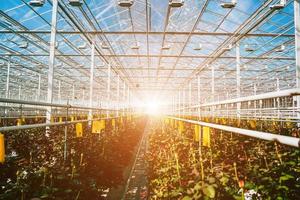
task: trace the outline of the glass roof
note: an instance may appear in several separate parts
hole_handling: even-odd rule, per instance
[[[257,86],[257,93],[261,93],[294,87],[296,83],[295,70],[295,50],[293,0],[288,0],[284,8],[279,10],[273,10],[269,8],[280,0],[238,0],[236,6],[231,9],[223,8],[220,4],[231,0],[185,0],[182,7],[171,7],[168,0],[135,0],[131,7],[120,7],[117,0],[85,0],[81,6],[71,6],[68,0],[59,0],[58,4],[56,50],[53,85],[54,89],[54,100],[66,101],[72,97],[74,87],[76,97],[81,100],[80,104],[88,103],[89,95],[91,56],[91,46],[90,41],[95,40],[95,56],[94,91],[93,98],[95,105],[107,101],[108,73],[108,66],[112,66],[110,102],[117,101],[117,92],[119,84],[120,95],[119,100],[125,100],[125,85],[130,87],[132,95],[139,98],[145,98],[152,96],[169,101],[181,91],[187,92],[191,82],[194,102],[197,98],[198,76],[200,76],[201,102],[208,102],[217,99],[236,98],[237,79],[236,73],[237,63],[237,46],[239,46],[240,60],[241,96],[254,95],[253,86]],[[0,96],[5,98],[6,90],[8,62],[11,62],[9,85],[9,98],[19,98],[22,92],[21,98],[28,100],[36,100],[39,77],[41,75],[41,96],[37,99],[45,102],[47,94],[47,85],[49,61],[49,51],[52,9],[52,0],[45,0],[45,4],[41,7],[34,7],[30,5],[30,0],[5,0],[0,3]],[[212,94],[212,70],[214,70],[214,82],[215,94]],[[275,84],[278,77],[280,86]],[[120,76],[120,82],[116,81]]]

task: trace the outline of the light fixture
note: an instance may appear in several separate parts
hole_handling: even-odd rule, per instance
[[[286,0],[280,0],[280,2],[276,4],[271,5],[270,8],[270,9],[275,10],[279,10],[284,8],[286,4]]]
[[[87,46],[85,42],[83,43],[77,47],[79,48],[77,49],[86,49]]]
[[[254,50],[254,48],[249,45],[245,45],[245,51],[249,52],[253,52]]]
[[[42,7],[44,5],[45,1],[46,0],[32,0],[29,2],[29,6],[30,5],[34,7]]]
[[[77,7],[82,5],[82,1],[80,0],[69,0],[69,4],[72,6],[76,6]]]
[[[101,48],[104,49],[109,49],[108,45],[107,45],[104,43],[102,43]]]
[[[161,49],[164,50],[169,50],[170,48],[170,46],[168,45],[164,45],[164,47],[163,45]]]
[[[232,48],[232,44],[228,45],[229,46],[222,49],[225,51],[230,51]]]
[[[202,49],[202,44],[201,43],[199,44],[198,45],[194,47],[194,50],[198,51]]]
[[[134,2],[132,1],[134,0],[119,0],[118,3],[119,6],[124,7],[128,7],[128,8],[132,6]]]
[[[26,49],[28,46],[28,42],[25,41],[21,42],[18,46],[19,48]]]
[[[175,8],[182,7],[184,4],[184,0],[169,0],[169,6],[172,7],[177,7]]]
[[[138,50],[140,47],[138,43],[136,43],[136,45],[131,46],[131,50],[132,49]]]
[[[281,46],[274,51],[278,52],[283,52],[285,49],[285,45],[279,45]]]
[[[222,3],[220,4],[222,8],[231,9],[235,7],[237,3],[237,0],[232,0],[229,2]]]

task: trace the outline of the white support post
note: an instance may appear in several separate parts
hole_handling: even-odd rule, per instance
[[[294,17],[295,35],[295,50],[296,68],[296,87],[299,88],[300,88],[300,0],[294,0]],[[300,96],[297,96],[297,111],[299,111],[300,103]],[[297,112],[297,118],[299,121],[300,117],[300,112]],[[300,127],[300,123],[297,123],[298,127]]]
[[[40,101],[41,91],[41,74],[38,74],[38,84],[37,97],[37,101]]]
[[[186,89],[183,89],[183,96],[182,100],[183,106],[183,115],[185,118],[186,114]]]
[[[58,0],[52,0],[52,15],[51,26],[50,45],[49,63],[48,76],[48,80],[47,97],[47,101],[48,103],[52,103],[53,97],[53,80],[54,72],[53,74],[54,69],[55,57],[55,52],[56,34],[57,16]],[[51,111],[52,113],[51,107],[47,107],[46,119],[46,123],[50,123],[51,117]],[[49,127],[46,127],[46,133],[50,132],[49,131]]]
[[[21,85],[19,85],[19,89],[18,93],[19,91],[18,96],[19,100],[21,100]]]
[[[10,71],[11,63],[11,59],[9,56],[9,60],[7,64],[7,70],[6,83],[5,98],[9,98],[9,91],[10,87],[9,89],[10,81]]]
[[[72,104],[74,104],[75,100],[75,86],[76,85],[72,84]]]
[[[120,77],[118,74],[117,79],[117,117],[119,117],[119,111],[120,105],[119,107],[120,97]]]
[[[256,103],[256,99],[254,102],[254,116],[255,118],[257,113],[256,112],[257,107]],[[253,85],[254,94],[255,96],[257,91],[256,84]]]
[[[129,104],[130,106],[130,90],[128,85],[127,87],[127,110],[128,112],[130,110],[129,106],[130,108]]]
[[[236,43],[236,83],[237,83],[236,87],[237,97],[235,98],[239,98],[240,96],[240,90],[241,86],[240,81],[240,47],[239,43]],[[237,118],[240,119],[241,115],[241,104],[239,101],[237,104]]]
[[[189,114],[191,117],[192,113],[191,105],[192,103],[192,84],[190,81],[189,86]]]
[[[198,75],[197,78],[197,104],[201,104],[201,85],[200,87],[201,83],[200,75]],[[201,118],[201,110],[199,106],[198,111],[198,117],[200,121]]]
[[[110,97],[111,81],[111,68],[110,64],[108,64],[108,68],[107,71],[108,69],[107,75],[108,73],[107,82],[107,104],[109,108],[110,106],[109,107],[110,103]],[[107,109],[106,114],[108,118],[109,116],[109,112]]]
[[[215,100],[215,69],[214,65],[211,65],[211,76],[212,80],[210,81],[212,81],[211,85],[212,101],[213,103]],[[216,106],[212,106],[211,113],[212,111],[211,116],[214,117],[215,115],[215,111],[214,107]]]
[[[61,80],[59,80],[58,85],[58,101],[60,104],[61,100]]]
[[[181,117],[181,94],[180,90],[178,94],[179,98],[178,96],[179,100],[178,108],[179,110],[179,117]]]
[[[94,37],[91,45],[91,62],[90,75],[90,79],[89,102],[89,107],[93,107],[93,92],[94,78],[94,74],[95,58],[95,39]],[[93,116],[92,109],[89,110],[88,119],[91,120]],[[92,124],[90,120],[89,123],[90,126]]]
[[[123,109],[123,116],[125,116],[125,103],[124,103],[126,100],[126,85],[124,80],[123,85],[123,99],[122,97],[123,101],[122,107]]]

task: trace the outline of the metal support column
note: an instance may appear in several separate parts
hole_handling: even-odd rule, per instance
[[[211,89],[212,97],[211,101],[214,102],[215,100],[215,66],[213,65],[211,65],[211,79],[212,77],[211,83],[212,81],[211,85]],[[213,107],[215,107],[213,104],[211,111],[212,112],[211,115],[213,118],[215,115],[215,108]]]
[[[120,97],[120,77],[118,74],[117,79],[117,117],[119,117],[119,111],[120,105],[119,107]]]
[[[10,77],[10,71],[11,63],[11,59],[9,56],[9,60],[7,64],[7,70],[6,83],[5,98],[9,98],[9,91]]]
[[[21,85],[19,85],[18,98],[20,101],[21,99]]]
[[[200,88],[201,82],[200,75],[198,75],[197,78],[197,104],[201,104],[201,86]],[[199,106],[198,111],[198,117],[200,121],[201,118],[201,109]]]
[[[107,75],[108,73],[107,82],[107,103],[109,110],[110,108],[110,97],[111,81],[111,66],[112,65],[108,64],[108,68],[107,71],[108,69]],[[106,114],[108,118],[109,116],[109,112],[107,109]]]
[[[236,98],[239,98],[240,96],[240,90],[241,86],[240,81],[240,48],[239,43],[236,43],[236,84],[237,82],[236,89],[236,93],[237,91],[236,96],[237,94]],[[241,104],[239,101],[237,104],[237,117],[240,121],[241,109]]]
[[[192,111],[191,107],[192,103],[192,84],[190,81],[189,86],[189,115],[191,116],[192,115]]]
[[[72,104],[74,104],[75,98],[75,86],[76,85],[72,84]]]
[[[41,74],[38,74],[38,84],[37,97],[37,101],[40,101],[41,91]]]
[[[294,17],[295,35],[295,50],[296,68],[296,87],[299,88],[300,88],[300,0],[294,0]],[[297,111],[299,110],[300,104],[300,96],[297,96]],[[297,119],[300,119],[300,114],[298,111],[297,114]],[[300,127],[300,123],[298,123],[298,127]]]
[[[94,73],[95,57],[95,38],[93,38],[91,46],[91,60],[90,77],[90,89],[89,94],[90,92],[89,97],[89,107],[93,107],[93,91],[94,77]],[[93,116],[92,109],[90,109],[89,112],[88,119],[91,120]],[[90,126],[92,124],[90,120],[89,123]]]
[[[57,15],[58,0],[52,0],[52,13],[51,28],[50,45],[49,60],[48,79],[47,98],[47,102],[50,103],[52,103],[53,97],[53,80],[54,72],[53,74],[54,69],[55,57],[55,49],[56,35]],[[51,107],[47,107],[46,118],[46,123],[50,123],[51,117]],[[47,133],[50,127],[46,127]]]
[[[58,102],[61,103],[61,82],[59,79],[58,84]]]

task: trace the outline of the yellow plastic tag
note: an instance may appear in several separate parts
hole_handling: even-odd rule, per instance
[[[178,130],[180,134],[182,134],[184,130],[184,125],[182,121],[178,121]]]
[[[71,122],[74,121],[74,116],[71,116],[70,119]]]
[[[114,119],[112,119],[111,124],[112,122],[112,127],[114,127],[115,129],[116,125],[116,120]]]
[[[82,123],[76,123],[76,137],[82,137],[83,136],[83,132]]]
[[[59,117],[59,121],[60,123],[63,122],[62,117]]]
[[[201,141],[200,140],[200,128],[202,128],[198,125],[195,125],[194,130],[195,131],[194,134],[194,140],[197,142]]]
[[[22,120],[21,119],[17,119],[17,126],[21,126],[22,124]]]
[[[104,130],[105,128],[105,120],[101,119],[103,120],[100,120],[100,130]]]
[[[250,125],[251,129],[256,129],[256,120],[250,120]]]
[[[0,163],[4,163],[5,161],[5,148],[4,135],[0,133]]]
[[[100,133],[102,132],[100,131],[105,129],[105,120],[101,120],[99,121],[93,121],[92,126],[92,133]]]
[[[203,127],[203,146],[210,147],[210,128],[208,127]]]

